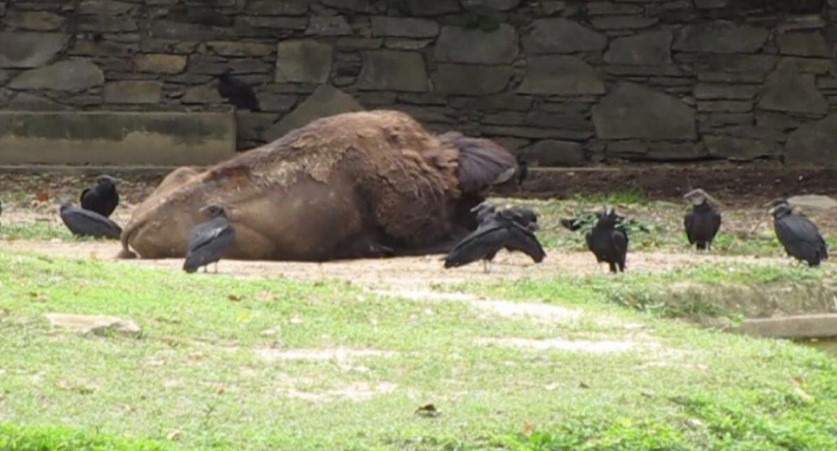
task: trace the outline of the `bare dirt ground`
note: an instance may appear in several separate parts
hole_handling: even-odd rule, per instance
[[[522,255],[502,252],[496,258],[490,273],[484,273],[481,263],[460,268],[443,269],[441,256],[405,257],[386,259],[364,259],[321,263],[221,260],[218,269],[219,273],[244,278],[267,278],[282,277],[300,280],[314,280],[326,278],[345,280],[366,287],[391,290],[427,290],[435,286],[503,279],[517,280],[522,278],[565,274],[582,275],[606,272],[606,265],[598,266],[590,252],[553,252],[540,264],[533,264],[529,258]],[[139,259],[117,260],[116,256],[121,248],[117,242],[107,241],[92,241],[76,242],[13,240],[2,244],[9,249],[37,252],[49,256],[111,260],[121,264],[129,264],[181,271],[182,259],[143,260]],[[662,253],[636,253],[629,254],[627,263],[630,271],[659,272],[690,266],[698,262],[715,262],[719,264],[750,262],[769,264],[777,262],[781,259],[740,256],[722,256]]]
[[[764,163],[737,164],[727,163],[685,164],[636,164],[628,166],[611,166],[573,170],[562,168],[535,170],[520,192],[513,189],[508,190],[509,194],[539,198],[568,196],[577,193],[589,194],[631,190],[639,191],[651,199],[678,199],[685,193],[694,188],[703,188],[727,205],[742,206],[776,198],[804,194],[814,194],[832,195],[837,194],[837,170],[813,167],[790,167],[777,163]]]

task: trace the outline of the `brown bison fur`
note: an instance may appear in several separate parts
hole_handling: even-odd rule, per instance
[[[238,235],[230,258],[320,261],[334,259],[443,252],[475,225],[470,208],[484,200],[484,190],[501,181],[517,166],[514,156],[489,140],[465,137],[453,132],[436,137],[403,112],[381,110],[343,114],[320,119],[290,132],[276,141],[241,154],[200,172],[193,168],[179,168],[165,178],[156,191],[137,208],[122,234],[123,257],[132,256],[131,247],[143,258],[184,257],[191,227],[206,220],[198,211],[210,202],[225,205]]]

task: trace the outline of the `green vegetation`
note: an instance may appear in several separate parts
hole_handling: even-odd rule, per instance
[[[718,318],[734,320],[747,316],[769,316],[776,313],[790,314],[797,313],[830,312],[837,292],[837,287],[828,286],[822,281],[837,278],[837,272],[831,265],[813,270],[803,266],[786,266],[755,264],[699,264],[694,266],[656,274],[636,272],[628,272],[619,275],[601,274],[585,276],[562,275],[546,278],[533,278],[515,281],[501,280],[488,284],[468,283],[447,288],[507,299],[536,300],[563,305],[580,305],[589,308],[592,300],[604,304],[612,303],[667,318],[681,318],[699,322]]]
[[[0,449],[7,450],[78,450],[153,451],[172,449],[171,447],[163,443],[144,440],[133,440],[91,432],[78,431],[69,428],[29,427],[21,427],[6,423],[0,423]]]
[[[30,222],[20,222],[0,224],[0,236],[9,239],[43,240],[58,239],[65,241],[69,241],[75,239],[68,229],[61,224],[43,221],[32,221]]]
[[[0,419],[0,449],[538,449],[837,449],[837,364],[821,352],[789,342],[747,338],[693,327],[607,302],[621,293],[626,299],[691,277],[702,283],[740,281],[755,285],[793,280],[809,284],[832,273],[753,265],[722,268],[697,267],[658,275],[597,276],[465,286],[467,290],[517,302],[541,298],[562,306],[537,316],[498,313],[489,301],[415,300],[395,298],[340,281],[301,282],[283,279],[236,279],[223,275],[185,274],[93,260],[71,260],[0,250]],[[50,312],[114,315],[134,321],[144,329],[141,337],[82,335],[48,325],[43,314]],[[432,402],[439,411],[437,416],[416,415],[416,407]],[[550,308],[542,303],[527,302],[529,308]]]

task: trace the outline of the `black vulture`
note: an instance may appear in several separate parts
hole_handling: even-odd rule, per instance
[[[217,273],[217,263],[225,254],[233,243],[236,235],[235,230],[228,220],[225,208],[217,204],[212,204],[201,209],[201,213],[208,213],[211,219],[206,222],[194,226],[190,232],[188,251],[183,267],[184,272],[193,273],[203,266],[205,271],[207,266],[212,263],[216,264],[215,269]]]
[[[538,223],[538,217],[535,211],[526,207],[514,206],[512,207],[498,211],[497,214],[513,221],[531,232],[535,232],[541,229]]]
[[[484,201],[471,209],[471,212],[476,213],[476,220],[478,225],[498,214],[505,218],[513,221],[533,232],[537,231],[541,228],[538,223],[538,217],[536,212],[528,207],[514,206],[498,211],[495,206],[487,201]]]
[[[476,214],[476,221],[478,225],[483,223],[487,219],[493,215],[496,211],[496,207],[492,204],[487,201],[483,201],[483,202],[474,207],[470,211]]]
[[[116,179],[108,175],[100,175],[96,181],[96,186],[89,188],[85,188],[82,192],[80,198],[81,208],[95,212],[103,216],[108,217],[112,214],[119,202],[119,196],[116,186]]]
[[[108,218],[93,211],[73,206],[72,201],[68,198],[64,198],[61,202],[59,211],[61,219],[67,228],[76,236],[81,236],[104,237],[114,239],[120,239],[122,231],[120,226]]]
[[[219,81],[217,89],[219,94],[230,101],[236,108],[248,109],[255,112],[261,111],[258,100],[254,92],[253,88],[243,81],[234,77],[231,75],[232,69],[227,68],[219,77]]]
[[[478,260],[484,260],[484,271],[488,272],[490,262],[500,250],[505,248],[510,251],[519,251],[528,255],[537,263],[542,262],[546,254],[533,232],[538,228],[537,223],[531,221],[532,216],[536,219],[535,213],[529,209],[517,207],[486,214],[476,230],[460,241],[448,254],[445,258],[444,268],[458,267],[469,264]]]
[[[528,177],[528,162],[524,154],[519,154],[517,157],[517,162],[518,166],[517,171],[517,182],[519,187],[523,185],[524,180]]]
[[[690,245],[695,245],[697,250],[711,250],[712,243],[720,227],[722,219],[718,208],[719,204],[707,193],[699,188],[686,193],[684,197],[692,202],[692,209],[684,216],[684,225],[686,234]]]
[[[586,235],[586,240],[589,250],[593,252],[598,262],[606,262],[609,264],[610,272],[616,273],[617,271],[624,272],[629,239],[626,231],[613,207],[607,207],[598,214],[598,220],[591,230]]]
[[[774,228],[777,238],[783,246],[787,254],[801,261],[805,261],[810,267],[818,266],[821,261],[828,258],[827,246],[818,228],[809,218],[802,214],[794,212],[790,205],[784,200],[777,200],[772,203],[773,206],[770,211],[774,218]]]

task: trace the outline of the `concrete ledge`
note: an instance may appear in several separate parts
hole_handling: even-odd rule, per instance
[[[234,113],[132,112],[55,112],[1,111],[0,116],[0,165],[54,164],[65,165],[81,164],[100,165],[135,165],[168,166],[212,164],[235,155],[236,125]]]
[[[786,317],[761,319],[747,319],[740,325],[740,332],[749,335],[765,337],[786,338],[821,338],[837,336],[837,314],[811,314]]]

